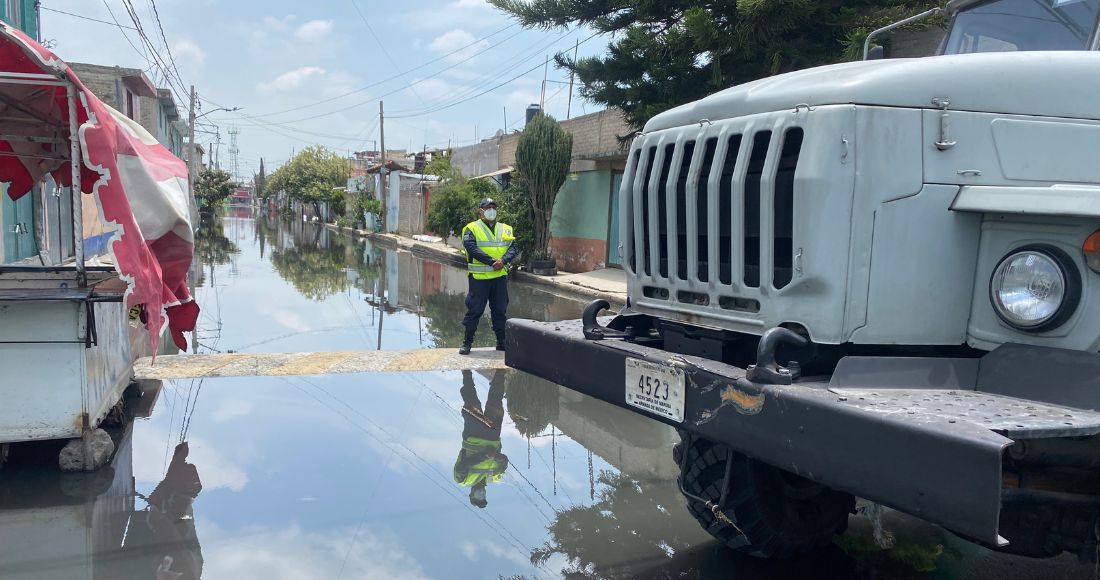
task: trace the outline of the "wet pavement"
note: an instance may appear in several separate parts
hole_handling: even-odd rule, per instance
[[[296,377],[242,377],[144,383],[129,394],[131,416],[119,417],[111,430],[119,449],[110,467],[94,474],[59,474],[53,444],[17,446],[0,476],[0,578],[288,578],[764,578],[965,579],[1094,578],[1094,569],[1068,556],[1037,561],[996,554],[914,519],[891,513],[885,523],[895,542],[890,551],[877,547],[866,519],[852,517],[851,529],[827,550],[782,563],[735,555],[710,539],[688,514],[676,488],[671,449],[677,434],[666,426],[518,372],[485,370],[470,372],[352,374]],[[200,241],[197,295],[204,308],[197,352],[286,352],[453,347],[458,344],[466,280],[461,271],[343,237],[313,225],[231,216],[220,230],[208,227]],[[456,462],[469,438],[498,443],[507,464],[503,477],[485,488],[484,501],[456,481]],[[510,315],[552,320],[577,317],[582,304],[514,283]],[[486,320],[478,343],[493,344]]]

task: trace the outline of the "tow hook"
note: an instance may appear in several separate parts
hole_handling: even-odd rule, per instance
[[[631,341],[636,336],[633,327],[627,326],[625,331],[621,331],[601,326],[597,320],[597,315],[603,310],[611,308],[609,302],[603,299],[597,299],[587,305],[582,314],[583,336],[588,340],[597,340],[621,338]]]
[[[808,339],[786,328],[776,327],[770,329],[764,333],[759,342],[757,356],[757,364],[748,366],[746,378],[750,381],[759,384],[790,385],[799,373],[799,365],[793,361],[788,364],[790,368],[779,366],[775,359],[777,347],[781,344],[786,343],[798,346],[804,346],[808,344]]]

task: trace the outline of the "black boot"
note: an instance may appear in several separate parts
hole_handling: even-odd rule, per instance
[[[501,351],[506,351],[505,340],[505,331],[497,331],[496,334],[497,342],[496,346],[496,350]]]
[[[476,330],[467,328],[464,337],[463,342],[457,352],[461,355],[466,355],[470,354]]]

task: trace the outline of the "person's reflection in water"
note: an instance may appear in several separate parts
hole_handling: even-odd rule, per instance
[[[147,498],[149,506],[146,519],[152,538],[152,556],[155,560],[156,580],[198,580],[202,575],[203,560],[193,517],[193,502],[203,488],[196,467],[186,461],[190,448],[185,441],[176,447],[164,479]]]
[[[502,479],[508,466],[508,457],[501,452],[501,430],[504,414],[503,401],[506,389],[503,372],[496,372],[491,379],[489,392],[484,408],[478,398],[472,371],[463,370],[463,384],[460,391],[463,402],[462,414],[464,423],[462,444],[454,468],[454,480],[460,485],[471,488],[469,497],[472,504],[480,508],[487,507],[486,488],[489,483],[497,483]]]

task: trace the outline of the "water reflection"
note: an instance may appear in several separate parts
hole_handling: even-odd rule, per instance
[[[504,415],[505,380],[503,373],[495,373],[491,380],[485,404],[481,403],[476,390],[472,371],[464,370],[461,390],[463,427],[461,447],[454,466],[454,481],[462,486],[470,488],[469,496],[471,504],[481,508],[487,507],[487,485],[501,483],[509,464],[509,457],[502,452],[501,432]]]
[[[117,449],[109,464],[95,473],[59,473],[56,466],[57,442],[43,442],[16,447],[0,488],[0,578],[74,578],[196,580],[202,577],[203,558],[195,526],[193,503],[202,488],[196,466],[187,462],[188,442],[177,444],[165,475],[146,497],[134,476],[134,420],[149,412],[162,387],[159,382],[148,382],[127,397],[127,413],[107,426]]]
[[[210,253],[231,243],[240,253],[231,254],[231,267],[242,274],[229,284],[214,285],[214,268],[199,276],[198,298],[210,318],[199,325],[215,329],[219,340],[202,339],[203,352],[231,350],[241,352],[252,350],[285,351],[459,347],[463,336],[462,317],[467,286],[466,271],[423,259],[408,252],[383,247],[330,230],[319,224],[284,220],[269,215],[252,218],[224,217],[222,230],[214,228],[206,235]],[[581,306],[578,302],[535,288],[512,284],[510,315],[555,320],[575,317]],[[496,344],[487,332],[475,342],[476,347]],[[251,232],[250,240],[239,235],[246,230]]]

